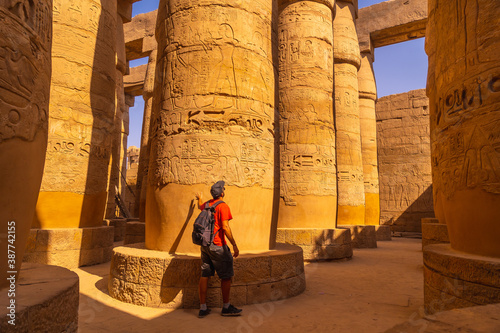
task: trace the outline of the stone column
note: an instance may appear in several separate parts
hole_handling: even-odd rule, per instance
[[[52,0],[37,0],[26,4],[0,1],[0,154],[0,256],[0,289],[10,284],[6,277],[19,272],[28,237],[42,178],[47,142],[47,122],[48,116],[51,66],[52,14]],[[7,297],[7,291],[2,297]]]
[[[490,28],[499,24],[500,3],[480,0],[469,4],[455,2],[437,5],[434,0],[429,2],[429,22],[428,27],[429,37],[426,41],[426,51],[429,57],[429,70],[427,92],[430,100],[431,134],[431,153],[433,173],[433,187],[436,217],[447,223],[452,247],[460,251],[500,257],[500,248],[498,244],[500,233],[500,156],[498,150],[500,139],[498,134],[500,121],[500,90],[500,30]]]
[[[497,302],[500,298],[500,283],[497,275],[491,273],[499,268],[500,249],[498,241],[500,237],[500,80],[500,26],[500,2],[487,0],[438,2],[429,0],[429,18],[426,36],[426,51],[429,57],[427,92],[430,102],[431,136],[431,151],[435,213],[440,222],[446,222],[451,246],[439,244],[424,247],[425,283],[425,304],[428,313],[452,308]],[[433,306],[443,298],[442,293],[450,293],[448,286],[456,282],[463,292],[450,291],[456,294],[451,301],[438,308]],[[443,278],[450,282],[442,285]]]
[[[49,128],[49,142],[47,152],[46,165],[41,190],[37,205],[37,215],[36,226],[43,228],[82,227],[102,225],[107,195],[108,167],[110,162],[115,104],[116,68],[115,64],[116,2],[91,0],[81,0],[74,2],[56,0],[54,6],[54,34],[52,54],[53,64]]]
[[[377,98],[377,91],[373,68],[373,55],[368,52],[361,53],[361,64],[358,73],[359,104],[360,116],[360,125],[363,167],[364,188],[365,196],[365,225],[375,225],[378,240],[390,240],[391,234],[390,226],[380,226],[380,219],[379,175],[378,171],[377,146],[377,130],[375,106]]]
[[[54,264],[71,267],[105,261],[110,254],[113,236],[111,227],[102,227],[107,197],[108,175],[114,127],[116,82],[116,1],[83,0],[71,1],[54,0],[52,59],[53,66],[50,99],[49,134],[44,174],[36,209],[36,215],[33,226],[42,230],[34,230],[36,242],[35,250],[26,261]],[[57,245],[55,239],[61,239],[64,243]],[[67,251],[64,255],[58,251]],[[39,252],[42,248],[47,251]]]
[[[115,203],[116,189],[118,189],[118,193],[122,193],[123,187],[126,186],[124,179],[126,172],[126,145],[128,133],[128,112],[125,102],[125,95],[123,81],[123,77],[126,73],[128,68],[126,61],[125,47],[123,27],[123,18],[116,12],[116,68],[115,73],[116,77],[115,106],[114,126],[112,148],[111,161],[109,165],[108,196],[105,216],[108,220],[118,215],[116,201]]]
[[[148,174],[150,147],[149,141],[150,131],[151,113],[153,105],[153,94],[155,82],[155,76],[157,56],[157,50],[153,50],[150,54],[145,78],[143,91],[144,107],[144,111],[142,127],[140,152],[139,161],[139,168],[137,174],[136,199],[135,204],[135,213],[134,215],[139,217],[139,221],[145,221],[145,215],[146,193]]]
[[[337,160],[338,200],[337,225],[350,226],[361,226],[365,224],[365,203],[363,169],[360,127],[358,80],[358,70],[360,66],[361,59],[355,24],[355,18],[357,10],[357,2],[347,1],[336,1],[336,14],[333,25],[334,37],[334,68],[335,102],[336,146]],[[357,232],[353,232],[354,237]]]
[[[281,1],[279,9],[278,34],[279,46],[279,121],[280,135],[279,139],[280,157],[280,193],[277,241],[300,245],[303,249],[305,260],[343,258],[352,256],[352,248],[343,242],[346,231],[341,229],[334,237],[336,223],[337,195],[335,157],[335,134],[333,108],[333,31],[332,26],[334,1]],[[304,233],[310,233],[306,242],[301,241]],[[343,251],[332,250],[334,245]],[[329,251],[324,247],[327,242]],[[340,244],[336,244],[335,237]]]
[[[242,0],[235,5],[231,0],[195,2],[184,0],[161,0],[159,9],[156,35],[158,42],[157,80],[162,83],[155,95],[151,133],[151,149],[146,211],[146,248],[155,250],[198,253],[200,249],[191,241],[191,226],[198,213],[194,198],[196,192],[203,192],[206,201],[210,198],[209,187],[219,179],[226,181],[226,199],[234,217],[232,228],[241,250],[269,250],[272,225],[274,160],[274,78],[272,42],[274,34],[272,27],[273,0]]]

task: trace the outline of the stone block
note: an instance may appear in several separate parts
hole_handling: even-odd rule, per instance
[[[51,265],[55,265],[63,267],[70,269],[79,267],[80,263],[80,250],[67,250],[69,251],[46,252],[42,252],[40,256],[45,256],[46,260],[46,264]]]
[[[286,229],[280,228],[278,228],[277,231],[276,238],[276,242],[279,243],[285,243],[286,239]]]
[[[137,283],[139,282],[140,262],[140,257],[136,256],[134,256],[128,255],[126,259],[126,269],[124,274],[123,279],[128,282]]]
[[[75,250],[80,249],[82,240],[82,236],[81,229],[77,228],[62,228],[60,229],[38,229],[36,238],[37,240],[35,251],[40,252],[60,251]]]
[[[125,280],[125,276],[127,269],[127,260],[128,256],[127,256],[122,253],[113,251],[113,255],[111,260],[110,271],[110,276],[118,279]]]
[[[149,307],[160,307],[161,303],[161,299],[160,295],[161,291],[161,285],[150,285],[149,288],[148,293],[147,304],[145,304]]]
[[[271,258],[267,256],[259,257],[248,257],[236,258],[234,261],[234,267],[235,275],[233,279],[235,285],[245,285],[249,283],[260,283],[267,282],[271,281]]]
[[[284,255],[271,257],[270,266],[270,275],[273,281],[282,280],[297,275],[296,255],[293,253]]]
[[[95,248],[91,249],[83,249],[80,251],[79,266],[85,266],[98,264],[103,262],[103,248]]]
[[[123,295],[125,296],[122,301],[138,305],[145,306],[147,302],[149,289],[148,286],[133,283],[129,282],[125,282],[123,287],[124,291]]]
[[[389,241],[393,238],[391,238],[391,234],[392,234],[390,226],[382,225],[379,225],[375,226],[376,233],[376,237],[377,241]]]
[[[287,297],[293,297],[298,295],[305,291],[306,285],[305,274],[303,274],[290,278],[286,280],[287,286]]]
[[[311,229],[286,229],[286,232],[285,243],[295,245],[308,245],[312,244],[312,236],[310,230]]]
[[[201,259],[180,259],[173,257],[166,265],[163,273],[162,280],[162,285],[168,287],[194,287],[198,285],[201,274]],[[215,276],[209,279],[212,280],[219,280]]]
[[[142,285],[161,285],[162,283],[163,277],[165,273],[165,260],[161,258],[154,258],[140,257],[139,260],[139,274],[138,283]]]
[[[281,281],[258,284],[247,285],[247,304],[261,303],[270,300],[272,294],[274,300],[283,299],[287,297],[287,284],[285,279]]]
[[[109,246],[111,247],[103,248],[103,261],[101,262],[107,262],[111,261],[111,259],[113,255],[113,246]]]
[[[93,238],[93,232],[94,228],[83,228],[81,229],[82,235],[81,248],[84,249],[90,249],[94,247]]]
[[[245,285],[243,286],[232,286],[231,289],[231,303],[238,307],[239,305],[243,305],[248,304],[247,299],[247,286]]]
[[[108,247],[113,245],[114,237],[114,231],[113,227],[99,227],[94,229],[92,232],[92,248],[101,248]]]

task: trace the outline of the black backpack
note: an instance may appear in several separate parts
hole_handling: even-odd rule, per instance
[[[197,245],[204,246],[208,246],[212,243],[213,239],[213,234],[215,219],[214,215],[215,209],[219,204],[223,203],[223,201],[218,201],[210,207],[209,201],[206,203],[204,208],[198,216],[195,221],[193,226],[192,239],[193,243]]]

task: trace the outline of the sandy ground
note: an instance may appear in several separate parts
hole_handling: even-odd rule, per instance
[[[378,242],[378,249],[356,249],[352,260],[346,261],[310,263],[305,266],[307,288],[304,293],[296,297],[275,302],[243,306],[243,317],[220,317],[220,309],[213,309],[212,314],[202,319],[197,318],[198,310],[170,310],[142,307],[121,302],[110,297],[106,291],[109,268],[109,263],[88,267],[83,267],[74,270],[80,277],[79,332],[215,332],[219,333],[228,332],[248,333],[255,332],[364,332],[382,332],[394,326],[405,322],[417,325],[423,313],[423,270],[421,244],[420,239],[393,238],[392,242]]]

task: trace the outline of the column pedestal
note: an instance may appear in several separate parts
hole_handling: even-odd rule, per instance
[[[349,229],[331,229],[309,228],[278,228],[277,233],[277,242],[295,245],[301,247],[303,251],[304,261],[331,260],[348,259],[352,258],[353,253],[351,243],[351,235]]]
[[[79,279],[77,274],[62,267],[29,263],[21,265],[23,267],[15,288],[15,298],[6,298],[8,290],[4,288],[0,291],[2,295],[0,299],[0,331],[5,333],[16,332],[55,332],[76,333],[78,329],[79,285]],[[12,317],[9,317],[10,311],[7,307],[10,305],[10,299],[15,299],[15,325],[8,324]]]
[[[439,223],[439,220],[435,218],[424,218],[421,220],[422,234],[422,251],[426,245],[437,244],[450,243],[448,232],[448,228],[447,225],[443,223]]]
[[[375,225],[376,239],[378,241],[388,241],[392,240],[391,233],[392,235],[391,228],[389,225]]]
[[[353,248],[377,248],[377,235],[375,226],[371,225],[338,225],[338,228],[345,229],[349,229],[351,237],[351,243]]]
[[[442,311],[479,305],[500,303],[500,259],[496,258],[470,254],[453,250],[449,244],[433,244],[425,247],[423,251],[424,261],[424,304],[426,313],[431,314]]]
[[[31,229],[30,232],[23,261],[26,262],[61,266],[70,269],[82,266],[94,265],[110,261],[113,247],[114,231],[113,227],[104,226],[100,227],[80,228]]]
[[[199,308],[198,284],[201,273],[201,261],[200,256],[176,254],[145,249],[144,243],[114,248],[108,285],[110,296],[124,302],[150,307],[171,308]],[[285,244],[277,244],[276,250],[251,253],[243,253],[234,260],[234,275],[231,291],[231,302],[237,306],[272,301],[289,298],[302,293],[305,289],[305,280],[302,250],[296,246]],[[220,288],[220,281],[216,275],[209,280],[207,299],[207,307],[222,307],[222,298]]]

